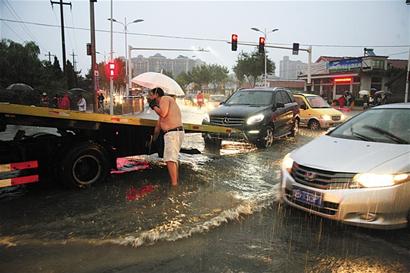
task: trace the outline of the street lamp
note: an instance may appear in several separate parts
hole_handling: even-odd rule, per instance
[[[267,86],[267,60],[266,53],[266,49],[265,47],[264,54],[264,84],[266,88]],[[260,29],[254,27],[250,29],[261,33],[264,34],[265,42],[266,42],[267,35],[268,33],[272,33],[279,30],[279,29],[276,28],[271,30],[267,32],[265,27],[265,31],[261,31]]]
[[[131,84],[128,75],[128,60],[127,55],[128,51],[127,40],[127,29],[128,25],[135,23],[143,22],[145,20],[141,19],[137,19],[131,22],[127,23],[127,20],[125,16],[124,21],[124,23],[121,22],[113,18],[108,18],[108,20],[123,25],[124,29],[125,40],[125,56],[124,54],[125,62],[125,69],[126,87],[126,92],[127,96],[130,96],[129,85]]]

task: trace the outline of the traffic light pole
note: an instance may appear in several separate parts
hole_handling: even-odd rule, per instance
[[[111,11],[110,30],[110,62],[114,61],[113,60],[113,0],[111,0]],[[113,77],[110,72],[110,115],[113,115]]]
[[[98,72],[96,60],[96,53],[95,32],[95,23],[94,10],[94,6],[95,0],[90,0],[90,13],[91,45],[91,64],[92,82],[93,94],[94,108],[94,112],[98,112],[98,96],[97,94],[98,90],[97,85],[98,87]]]
[[[310,84],[311,82],[311,66],[312,52],[312,48],[310,45],[308,49],[299,48],[299,51],[304,51],[308,52],[308,60],[307,83]],[[293,48],[291,47],[286,47],[269,45],[265,44],[265,49],[266,47],[271,48],[284,49],[293,50]],[[238,42],[238,45],[253,46],[253,47],[258,46],[258,44],[250,43],[242,43]],[[229,45],[232,42],[228,42]],[[410,61],[410,55],[409,57],[409,63]],[[265,55],[266,57],[266,54]]]

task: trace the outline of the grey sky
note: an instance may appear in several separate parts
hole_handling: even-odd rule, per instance
[[[292,42],[299,42],[302,47],[313,44],[313,62],[321,55],[336,56],[361,56],[364,47],[336,47],[327,45],[374,47],[377,55],[386,55],[396,59],[407,59],[409,47],[375,47],[373,46],[391,46],[410,45],[410,5],[406,5],[404,0],[374,1],[237,1],[184,1],[180,2],[170,1],[123,1],[113,0],[113,18],[124,23],[125,16],[128,22],[142,17],[145,22],[128,25],[128,44],[134,47],[189,48],[196,47],[209,48],[212,52],[159,52],[165,56],[173,58],[181,54],[190,57],[195,56],[209,63],[217,63],[232,68],[240,51],[252,51],[252,47],[238,45],[238,52],[232,52],[229,44],[222,42],[200,41],[170,38],[157,38],[138,34],[149,34],[229,40],[232,33],[238,34],[240,41],[253,42],[257,43],[260,34],[249,28],[269,29],[280,28],[277,32],[268,35],[267,43],[291,46]],[[1,20],[0,25],[1,38],[11,39],[17,42],[22,42],[35,39],[41,50],[43,60],[48,51],[57,55],[61,63],[62,56],[60,28],[18,23]],[[0,18],[4,19],[54,25],[60,25],[60,12],[58,4],[52,8],[49,0],[0,0]],[[86,55],[86,43],[90,41],[90,31],[66,29],[66,58],[72,60],[72,51],[76,54],[77,68],[82,69],[83,75],[90,65],[90,57]],[[65,6],[64,18],[66,27],[89,28],[89,1],[71,1],[73,7]],[[96,29],[109,31],[110,0],[99,0],[95,5]],[[293,60],[301,60],[307,63],[307,53],[301,52],[299,56],[292,56],[289,50],[269,49],[269,55],[279,68],[279,62],[286,54]],[[109,58],[110,46],[110,33],[97,32],[97,50]],[[114,34],[114,56],[123,56],[125,51],[124,34]],[[157,52],[133,52],[133,57],[139,55],[150,56]],[[114,31],[123,31],[123,25],[113,23]],[[104,61],[103,55],[97,55],[97,61]]]

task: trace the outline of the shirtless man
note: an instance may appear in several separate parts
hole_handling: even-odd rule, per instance
[[[178,158],[184,136],[184,132],[181,117],[181,113],[179,108],[175,101],[175,99],[169,96],[164,96],[164,91],[160,88],[156,88],[149,91],[148,98],[149,106],[160,116],[154,131],[154,140],[158,137],[161,129],[164,133],[164,161],[166,161],[167,166],[171,181],[171,186],[177,186],[178,182]]]

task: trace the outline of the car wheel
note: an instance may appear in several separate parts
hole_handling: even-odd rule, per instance
[[[320,123],[316,120],[312,119],[314,120],[309,121],[308,128],[309,126],[309,129],[315,130],[319,130],[320,128]]]
[[[296,118],[295,121],[294,125],[291,132],[290,136],[295,137],[299,132],[299,124],[300,122],[298,118]]]
[[[274,131],[272,127],[267,127],[264,132],[260,140],[259,140],[255,143],[258,148],[267,148],[272,146],[274,139]]]
[[[73,188],[85,188],[102,181],[108,175],[109,169],[109,162],[102,147],[93,143],[82,143],[68,151],[62,160],[59,169],[59,174],[64,185]]]

